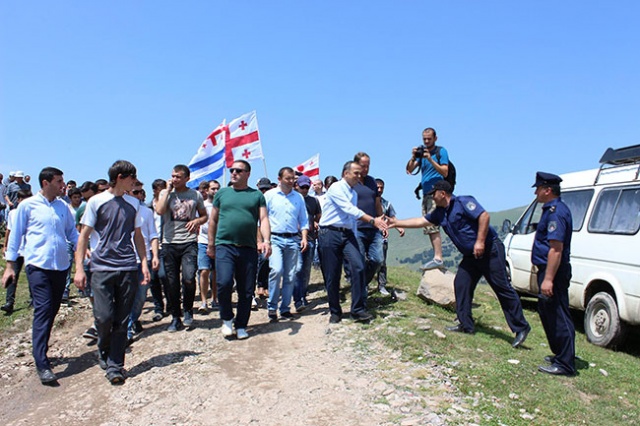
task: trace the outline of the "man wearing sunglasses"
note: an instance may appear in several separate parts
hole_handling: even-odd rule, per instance
[[[270,242],[271,234],[265,198],[261,191],[248,187],[251,165],[242,159],[233,163],[230,169],[230,186],[220,189],[213,200],[213,207],[209,220],[209,233],[207,254],[216,261],[218,301],[220,306],[220,317],[223,322],[221,330],[224,337],[231,337],[234,332],[234,315],[231,301],[234,279],[236,284],[238,298],[235,328],[237,338],[241,340],[249,337],[246,329],[250,317],[252,301],[256,279],[258,251],[269,257],[271,250]]]

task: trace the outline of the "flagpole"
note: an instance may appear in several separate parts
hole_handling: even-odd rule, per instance
[[[263,161],[264,173],[264,177],[267,177],[268,178],[266,162],[266,160],[263,155]]]

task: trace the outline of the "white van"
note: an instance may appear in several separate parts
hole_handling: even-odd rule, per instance
[[[571,210],[573,221],[573,231],[571,247],[572,278],[569,290],[570,307],[585,311],[584,326],[588,341],[599,346],[613,346],[623,339],[626,325],[640,325],[640,196],[640,145],[617,149],[609,148],[600,160],[601,168],[562,175],[561,198]],[[534,201],[512,227],[504,241],[508,271],[514,287],[519,293],[538,295],[538,287],[534,268],[531,262],[531,252],[536,226],[541,215],[541,204]]]

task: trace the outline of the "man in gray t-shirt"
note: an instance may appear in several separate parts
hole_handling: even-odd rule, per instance
[[[162,243],[165,269],[167,280],[167,297],[173,319],[167,330],[172,333],[183,327],[180,305],[180,289],[184,288],[183,300],[184,316],[184,325],[191,328],[193,321],[193,305],[195,296],[196,284],[195,277],[197,269],[197,240],[198,230],[208,219],[202,196],[198,191],[191,189],[186,186],[190,176],[190,169],[184,165],[176,165],[173,169],[171,178],[167,182],[167,188],[161,191],[155,208],[157,213],[163,217],[162,236]],[[180,280],[182,275],[182,287]]]

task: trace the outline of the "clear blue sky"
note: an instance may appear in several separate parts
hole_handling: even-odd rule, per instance
[[[153,1],[128,2],[48,1],[4,1],[0,9],[0,172],[21,169],[35,177],[41,168],[50,164],[65,170],[65,178],[81,182],[104,177],[111,162],[121,158],[133,161],[147,187],[155,177],[167,178],[174,163],[188,163],[205,137],[222,121],[256,109],[268,174],[273,179],[281,166],[295,166],[319,151],[322,176],[340,174],[342,164],[360,150],[371,154],[371,174],[387,181],[387,195],[402,217],[419,215],[419,205],[412,192],[419,178],[407,176],[404,169],[412,148],[421,143],[421,129],[434,126],[458,170],[457,194],[474,194],[487,210],[494,211],[524,205],[532,199],[531,185],[537,170],[561,173],[597,167],[604,149],[640,143],[640,2],[544,1],[528,2],[494,1],[312,2],[286,1]],[[259,162],[251,176],[252,184],[265,173]]]

